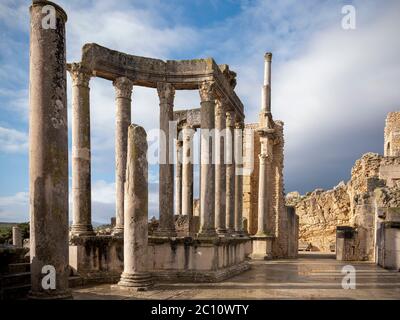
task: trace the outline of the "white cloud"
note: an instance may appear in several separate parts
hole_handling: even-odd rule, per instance
[[[0,197],[0,221],[5,222],[24,222],[29,220],[29,194],[26,192],[20,192],[10,196],[4,196]]]
[[[27,151],[28,147],[28,135],[24,132],[13,129],[2,127],[0,127],[0,152],[9,153],[22,153]]]

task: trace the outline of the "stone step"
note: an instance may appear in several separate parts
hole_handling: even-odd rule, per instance
[[[84,284],[83,280],[84,279],[79,276],[70,276],[68,280],[69,280],[69,286],[70,288],[82,286]]]
[[[9,264],[8,268],[9,270],[9,274],[22,273],[26,272],[30,272],[30,263],[28,262],[24,262],[22,263],[13,263]]]
[[[22,273],[7,274],[2,276],[0,282],[2,288],[12,287],[14,286],[25,285],[30,284],[30,272],[20,272]]]
[[[27,296],[31,288],[31,284],[22,284],[24,285],[19,285],[7,287],[3,288],[0,299],[3,300],[9,300],[26,299]]]

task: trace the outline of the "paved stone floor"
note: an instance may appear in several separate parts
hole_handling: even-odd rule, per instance
[[[283,260],[251,262],[251,269],[239,275],[219,283],[205,284],[158,284],[151,290],[144,292],[130,292],[107,285],[99,285],[87,287],[75,288],[73,294],[75,299],[205,299],[209,300],[222,299],[400,299],[400,272],[385,270],[373,264],[360,262],[355,263],[345,263],[336,261],[332,255],[307,253],[300,255],[299,259],[293,260]],[[356,270],[356,290],[343,290],[341,284],[344,275],[341,273],[342,267],[347,264],[352,264]]]

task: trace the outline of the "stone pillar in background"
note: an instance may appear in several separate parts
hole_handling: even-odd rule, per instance
[[[217,233],[222,235],[226,233],[226,169],[224,152],[225,148],[225,139],[224,135],[226,131],[226,119],[225,106],[222,101],[217,99],[215,107],[215,225]]]
[[[234,133],[235,115],[235,111],[227,111],[226,114],[227,141],[226,144],[227,148],[226,150],[227,154],[226,177],[226,226],[228,234],[233,234],[235,230],[235,174],[234,151]]]
[[[13,226],[12,229],[12,242],[13,246],[18,247],[16,248],[20,248],[23,246],[23,242],[21,230],[18,226]]]
[[[267,234],[267,228],[266,224],[267,220],[267,212],[269,205],[267,196],[268,176],[267,168],[268,164],[268,155],[262,152],[259,156],[259,172],[258,195],[258,224],[257,235],[262,236]]]
[[[199,236],[208,237],[216,236],[215,227],[215,165],[213,164],[212,157],[214,142],[212,129],[216,128],[215,127],[215,84],[213,81],[204,81],[199,89],[201,101],[201,166],[200,209],[200,227]]]
[[[262,89],[261,110],[259,116],[259,122],[261,128],[273,128],[272,122],[271,105],[271,69],[272,53],[266,53],[264,56],[264,81]]]
[[[124,287],[134,288],[138,290],[145,290],[152,284],[151,277],[148,271],[147,261],[148,237],[148,175],[147,150],[146,131],[141,127],[133,124],[129,126],[128,135],[127,167],[126,172],[124,211],[124,270],[118,285]]]
[[[194,236],[193,213],[193,137],[195,132],[190,126],[185,126],[183,129],[183,137],[182,170],[182,214],[188,216],[189,220],[189,236]]]
[[[68,66],[72,81],[72,180],[73,222],[71,228],[71,234],[79,236],[82,235],[94,235],[91,218],[91,156],[90,133],[90,89],[89,87],[90,73],[86,70],[78,63],[74,63]]]
[[[235,163],[236,167],[235,176],[235,209],[234,213],[235,217],[235,234],[240,235],[244,234],[243,225],[242,211],[243,201],[243,184],[242,186],[243,178],[242,174],[243,164],[243,158],[242,154],[243,142],[243,131],[244,125],[242,120],[238,119],[235,125],[235,143],[234,141],[235,147]]]
[[[113,231],[113,235],[122,235],[124,230],[124,186],[126,170],[127,144],[128,128],[131,122],[131,98],[133,83],[131,80],[125,77],[116,78],[113,83],[116,93],[116,111],[115,144],[115,153],[116,173],[115,177],[116,181],[116,225]]]
[[[30,11],[30,82],[29,95],[30,99],[29,132],[30,204],[30,224],[31,298],[67,298],[72,297],[68,288],[69,265],[68,212],[68,134],[66,84],[65,27],[67,16],[63,9],[57,5],[48,1],[33,1]],[[43,274],[41,269],[45,266],[50,266],[55,272],[55,289],[42,287]],[[43,22],[43,18],[47,15],[41,12],[45,7],[56,15],[55,28]]]
[[[175,214],[178,215],[182,215],[182,162],[182,147],[183,143],[181,140],[177,140],[176,143],[176,163],[175,184]]]
[[[174,165],[170,160],[173,150],[173,146],[170,142],[169,131],[170,121],[173,121],[173,103],[175,94],[175,90],[172,84],[162,82],[157,84],[157,89],[160,101],[160,129],[161,133],[160,138],[160,153],[162,156],[160,157],[159,174],[159,207],[160,223],[156,235],[170,237],[176,236],[174,217],[173,187],[174,179],[173,173],[174,169]],[[173,141],[172,136],[170,141]]]

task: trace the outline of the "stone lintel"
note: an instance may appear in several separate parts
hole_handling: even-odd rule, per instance
[[[179,130],[183,128],[184,126],[188,126],[194,129],[200,128],[201,122],[200,115],[200,108],[193,108],[195,109],[190,109],[174,111],[174,115],[173,117],[174,121],[177,121],[178,129]]]
[[[158,59],[136,56],[112,50],[94,43],[84,44],[82,51],[82,65],[92,71],[93,75],[107,79],[112,81],[119,77],[123,76],[132,79],[135,85],[157,88],[157,82],[167,82],[173,84],[176,90],[197,90],[204,81],[216,81],[218,91],[221,96],[225,96],[238,114],[244,117],[243,109],[243,105],[234,91],[230,81],[223,73],[220,68],[212,58],[185,60],[169,60],[165,61]]]

